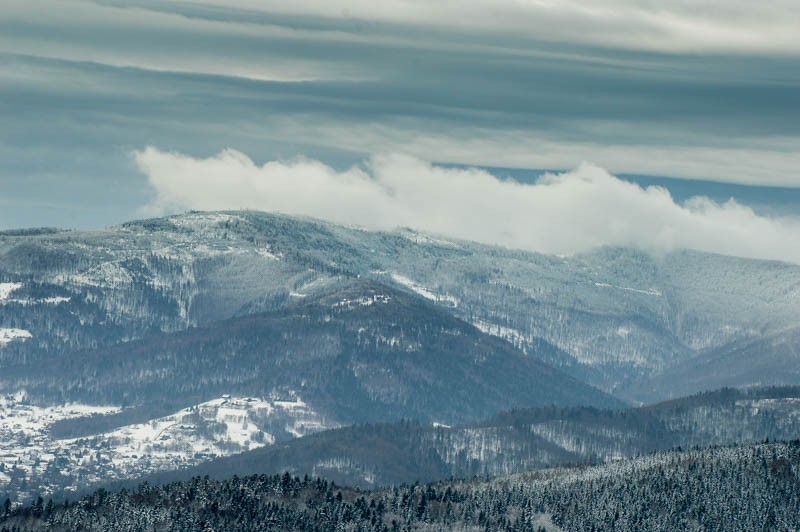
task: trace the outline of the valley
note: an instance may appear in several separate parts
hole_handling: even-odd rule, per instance
[[[796,316],[800,315],[800,267],[682,250],[659,257],[631,249],[606,248],[569,257],[543,255],[433,236],[407,229],[380,232],[267,213],[237,211],[187,214],[128,223],[97,232],[45,231],[0,233],[0,391],[4,418],[0,491],[24,499],[39,493],[78,492],[106,482],[135,482],[141,478],[185,478],[188,474],[260,471],[320,475],[363,487],[455,477],[492,476],[573,463],[604,463],[671,448],[745,443],[797,437],[798,404],[796,364]],[[725,387],[740,388],[706,396],[691,395]]]

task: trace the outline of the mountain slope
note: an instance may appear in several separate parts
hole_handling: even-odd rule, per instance
[[[296,395],[342,424],[409,417],[428,421],[459,422],[479,418],[510,407],[552,404],[620,405],[618,401],[514,349],[509,343],[481,332],[420,297],[370,281],[352,280],[314,297],[308,297],[276,311],[235,318],[180,332],[119,344],[114,347],[53,358],[35,373],[26,365],[7,367],[0,378],[2,389],[12,390],[22,382],[28,397],[45,402],[79,401],[94,404],[137,404],[158,403],[166,388],[172,401],[182,396],[189,403],[226,394],[266,397],[277,394]]]
[[[296,440],[211,461],[186,470],[161,473],[147,478],[163,482],[207,475],[221,480],[231,475],[270,474],[289,471],[293,474],[319,476],[344,484],[366,488],[404,483],[437,481],[453,477],[497,476],[568,464],[609,462],[671,448],[739,444],[800,438],[800,387],[747,390],[726,389],[645,407],[612,411],[586,407],[553,407],[522,409],[500,414],[482,422],[450,427],[408,422],[347,427],[321,432]]]
[[[458,317],[608,391],[633,400],[652,401],[675,396],[668,383],[654,380],[657,375],[703,354],[774,336],[795,325],[800,311],[800,266],[684,251],[656,257],[630,249],[604,249],[572,257],[555,257],[427,236],[413,231],[373,232],[303,219],[253,212],[222,213],[195,213],[135,222],[97,232],[52,232],[0,235],[0,282],[12,288],[0,300],[0,325],[13,339],[0,346],[0,365],[31,363],[54,354],[103,347],[237,316],[280,308],[348,277],[370,278],[421,295]],[[679,393],[689,393],[711,388],[703,379],[714,375],[716,367],[700,368],[694,386]],[[770,380],[737,383],[742,384],[771,384]],[[560,349],[542,350],[543,341]]]
[[[123,479],[194,464],[343,425],[410,418],[449,424],[476,420],[509,408],[547,404],[621,406],[619,401],[518,350],[504,340],[488,335],[421,297],[368,280],[345,279],[271,312],[252,314],[102,348],[43,359],[38,365],[24,364],[5,367],[0,375],[0,389],[15,393],[0,398],[0,493],[26,494],[63,488],[79,489],[100,479]]]
[[[662,373],[635,385],[638,394],[646,395],[657,390],[666,391],[669,395],[676,396],[705,387],[725,387],[750,386],[759,384],[790,385],[800,382],[800,328],[794,328],[783,332],[754,339],[738,341],[707,352],[668,369]]]

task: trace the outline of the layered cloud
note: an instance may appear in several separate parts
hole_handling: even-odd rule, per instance
[[[557,0],[468,0],[431,2],[427,0],[347,0],[336,2],[321,0],[307,0],[300,2],[285,2],[278,0],[234,0],[233,4],[247,9],[325,17],[433,27],[442,26],[464,30],[514,33],[524,35],[534,34],[541,39],[639,50],[643,49],[672,52],[691,52],[708,51],[734,53],[799,53],[800,45],[796,39],[800,9],[794,0],[768,0],[757,3],[744,0],[712,0],[701,3],[688,0],[661,2],[650,0]],[[219,5],[221,0],[201,0],[206,5]]]
[[[227,32],[252,33],[260,15],[293,17],[314,19],[317,27],[325,27],[325,21],[334,21],[348,32],[354,28],[359,34],[370,33],[375,24],[385,31],[389,27],[440,29],[452,34],[470,32],[482,37],[501,35],[537,39],[560,43],[573,43],[611,48],[679,53],[715,52],[722,53],[800,54],[800,44],[796,38],[800,8],[795,0],[766,0],[756,3],[744,0],[708,0],[701,3],[689,0],[654,1],[650,0],[475,0],[449,0],[433,2],[426,0],[342,0],[335,2],[324,0],[202,0],[159,2],[148,0],[107,0],[103,2],[87,2],[83,0],[37,0],[38,20],[51,18],[72,19],[81,25],[97,19],[115,27],[126,24],[156,23],[179,30],[187,28],[216,31],[221,28],[207,27],[215,21]],[[31,11],[30,2],[25,0],[6,0],[8,17],[18,17]]]
[[[301,153],[339,168],[378,153],[404,153],[439,163],[536,169],[574,169],[586,158],[614,173],[800,189],[800,31],[800,3],[794,0],[711,0],[705,1],[597,0],[345,0],[334,2],[323,0],[3,0],[0,19],[0,132],[0,227],[40,224],[92,228],[129,219],[147,198],[148,188],[125,156],[132,149],[150,144],[189,154],[208,154],[222,146],[233,146],[259,161],[289,160]]]
[[[572,254],[604,245],[632,246],[658,253],[687,248],[753,258],[776,259],[800,263],[800,220],[760,216],[746,206],[731,201],[721,204],[699,196],[679,205],[664,188],[640,186],[618,178],[596,166],[587,163],[570,172],[544,175],[535,185],[500,179],[485,170],[442,167],[406,155],[379,155],[341,172],[315,160],[272,161],[260,166],[240,151],[226,150],[210,158],[196,158],[150,147],[134,153],[135,161],[155,192],[155,200],[146,208],[151,215],[191,208],[207,210],[247,208],[307,216],[374,229],[411,228],[442,235],[546,253]]]

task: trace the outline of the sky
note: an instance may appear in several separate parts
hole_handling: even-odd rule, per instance
[[[552,253],[575,253],[601,245],[630,245],[660,251],[684,247],[757,258],[800,261],[800,5],[794,0],[743,1],[555,0],[341,0],[218,0],[172,1],[0,0],[0,229],[30,226],[98,228],[135,218],[199,209],[249,208],[298,214],[372,228],[410,227],[451,236]]]

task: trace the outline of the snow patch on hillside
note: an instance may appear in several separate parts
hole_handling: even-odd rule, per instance
[[[11,328],[0,328],[0,348],[10,343],[15,340],[26,340],[31,338],[34,336],[28,331],[23,329]]]
[[[397,234],[406,239],[418,244],[431,245],[457,249],[463,247],[458,244],[449,240],[438,238],[410,229],[406,229],[398,232]]]
[[[391,273],[390,275],[393,281],[411,290],[421,296],[432,301],[450,306],[454,308],[459,306],[459,300],[453,296],[446,294],[438,294],[410,279],[402,275],[395,273]]]
[[[494,336],[504,339],[513,345],[523,350],[527,355],[527,343],[532,341],[533,338],[515,329],[483,320],[479,319],[474,319],[471,323],[482,332]]]
[[[119,288],[128,287],[133,284],[133,279],[129,271],[117,261],[106,261],[84,271],[74,273],[66,272],[60,273],[54,276],[50,281],[56,284],[84,286],[88,286],[100,288]]]
[[[0,302],[7,300],[13,292],[19,289],[23,286],[21,283],[0,283]]]
[[[628,337],[632,331],[633,330],[629,327],[625,326],[621,326],[617,328],[616,335],[623,339]]]
[[[181,228],[197,231],[201,231],[216,227],[224,223],[239,222],[244,221],[241,216],[234,215],[218,212],[210,212],[206,213],[198,212],[192,212],[184,214],[170,217],[169,221],[174,225]]]
[[[26,299],[8,298],[4,300],[0,300],[0,305],[17,304],[25,307],[39,305],[57,305],[71,301],[72,297],[54,296],[53,297],[41,298],[30,298]]]
[[[657,297],[661,297],[663,294],[658,290],[652,288],[648,289],[640,289],[628,287],[612,285],[613,284],[595,282],[594,284],[596,287],[607,288],[612,288],[626,291],[648,295]]]
[[[58,297],[50,297],[39,300],[35,301],[47,304],[51,304],[55,305],[71,301],[71,297],[56,296]]]
[[[344,308],[351,309],[357,306],[371,306],[374,304],[388,304],[392,297],[381,294],[375,294],[370,296],[364,296],[353,299],[345,298],[340,301],[333,304],[333,308]]]
[[[800,420],[800,398],[766,398],[762,399],[737,400],[735,403],[737,407],[742,408],[749,409],[752,416],[768,413],[773,414],[781,425]]]
[[[337,426],[337,424],[326,424],[325,420],[317,414],[300,398],[297,397],[290,401],[284,400],[275,400],[273,404],[287,413],[287,420],[283,428],[288,433],[295,437],[300,437]]]
[[[283,253],[273,253],[270,246],[265,246],[267,247],[255,249],[255,253],[260,256],[268,259],[274,261],[281,261],[283,257]]]
[[[149,463],[162,463],[166,466],[173,465],[176,461],[189,462],[195,456],[223,456],[274,443],[274,436],[261,430],[253,420],[273,414],[274,408],[269,401],[253,398],[221,398],[184,409],[173,414],[144,423],[127,426],[89,439],[90,447],[108,449],[110,461],[116,464],[126,464],[132,469],[144,459]],[[86,439],[61,440],[65,444]]]

